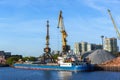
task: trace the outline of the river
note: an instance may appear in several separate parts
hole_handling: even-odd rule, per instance
[[[59,71],[43,70],[31,70],[19,69],[7,67],[0,67],[0,80],[120,80],[120,72],[112,72],[102,71],[86,72],[75,72]]]

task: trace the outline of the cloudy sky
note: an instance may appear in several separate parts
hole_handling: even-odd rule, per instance
[[[101,44],[101,40],[100,36],[103,35],[109,38],[113,37],[117,37],[116,33],[110,18],[108,14],[107,9],[110,9],[115,21],[117,26],[120,31],[120,0],[70,0],[0,0],[0,50],[3,50],[8,52],[12,52],[12,54],[21,54],[25,56],[38,56],[43,53],[43,49],[45,46],[46,26],[46,21],[49,20],[50,24],[50,47],[54,50],[60,50],[61,48],[61,35],[59,29],[57,29],[59,11],[61,10],[63,11],[64,23],[66,30],[68,34],[67,41],[68,39],[68,44],[73,48],[74,43],[83,41],[91,43]],[[120,40],[118,40],[118,46],[120,46]]]

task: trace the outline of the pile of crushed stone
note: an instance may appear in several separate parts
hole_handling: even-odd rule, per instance
[[[90,60],[92,64],[100,64],[107,61],[111,60],[116,57],[111,53],[107,51],[101,49],[97,49],[99,50],[96,50],[88,54],[89,55],[84,54],[83,57],[83,58],[86,57],[84,58],[89,58],[89,60]],[[85,56],[84,57],[84,55],[85,55]]]

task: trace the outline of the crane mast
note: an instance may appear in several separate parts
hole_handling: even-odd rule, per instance
[[[52,55],[51,54],[51,48],[49,46],[49,38],[50,40],[49,31],[49,21],[47,21],[47,29],[46,42],[46,48],[45,46],[44,51],[45,53],[43,55],[43,59],[44,63],[49,61],[50,62],[55,62],[55,61]]]
[[[112,21],[113,24],[116,31],[116,33],[118,37],[119,40],[120,38],[120,33],[116,25],[111,13],[109,9],[108,8],[108,12]]]
[[[45,47],[44,52],[49,53],[50,53],[51,49],[49,47],[49,37],[50,39],[49,34],[49,21],[47,21],[47,29],[46,42],[46,49]]]
[[[67,44],[67,39],[66,41],[67,35],[68,37],[66,30],[65,32],[65,28],[62,15],[62,11],[61,10],[59,15],[58,22],[58,28],[60,28],[60,30],[62,37],[62,52],[64,52],[65,53],[66,51],[67,53],[70,48]]]

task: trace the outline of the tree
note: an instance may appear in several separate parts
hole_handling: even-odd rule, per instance
[[[28,58],[30,59],[28,60],[32,61],[36,61],[36,58],[32,56]]]
[[[57,59],[59,55],[60,54],[54,54],[52,55],[54,59]]]
[[[36,61],[37,59],[35,57],[31,56],[29,57],[23,57],[22,60],[25,61]]]
[[[6,62],[7,64],[11,65],[18,61],[20,58],[16,57],[11,57],[7,59]]]

